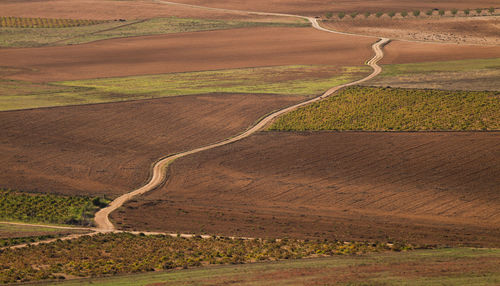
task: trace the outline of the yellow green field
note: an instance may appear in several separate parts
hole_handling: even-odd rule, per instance
[[[320,94],[332,86],[348,82],[361,77],[368,72],[369,68],[363,67],[307,66],[277,66],[269,67],[235,69],[140,76],[109,78],[45,83],[33,83],[11,80],[0,80],[0,111],[45,107],[112,102],[197,94],[221,93],[295,95],[315,96]]]
[[[287,131],[324,130],[336,130],[340,131],[351,130],[376,131],[455,131],[500,130],[500,92],[448,91],[424,89],[361,87],[357,86],[345,89],[325,100],[296,110],[282,116],[273,123],[269,130]]]

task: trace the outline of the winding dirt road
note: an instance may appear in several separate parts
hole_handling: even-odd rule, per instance
[[[373,72],[369,76],[354,82],[333,87],[320,96],[273,113],[265,117],[255,125],[246,131],[236,136],[217,143],[180,153],[169,156],[160,160],[154,164],[150,181],[142,187],[119,197],[110,203],[108,207],[101,209],[95,216],[95,221],[97,228],[101,231],[108,232],[115,231],[115,227],[109,218],[109,215],[135,196],[141,195],[153,190],[163,183],[166,178],[166,168],[177,159],[193,154],[229,144],[243,139],[259,131],[277,117],[303,106],[323,99],[331,95],[340,89],[367,81],[378,75],[383,69],[376,63],[383,58],[383,53],[382,48],[391,40],[383,38],[371,46],[376,55],[366,63],[373,68]],[[203,9],[214,10],[235,13],[242,13],[254,15],[267,16],[293,17],[307,20],[311,23],[313,28],[326,32],[347,35],[355,35],[352,34],[334,31],[321,27],[315,18],[297,15],[246,11],[204,7],[158,0],[157,2],[170,5],[177,5]]]
[[[333,87],[328,90],[320,96],[298,104],[280,110],[268,115],[262,119],[255,125],[244,132],[234,137],[213,144],[188,151],[168,156],[158,161],[153,165],[151,178],[147,184],[129,193],[122,195],[110,203],[108,207],[102,209],[96,213],[95,218],[96,228],[83,228],[92,232],[91,233],[81,234],[75,234],[58,239],[65,240],[72,239],[87,235],[94,235],[99,233],[114,232],[118,233],[123,231],[116,230],[109,218],[111,213],[136,196],[144,194],[155,189],[165,181],[166,177],[166,168],[177,159],[193,154],[236,142],[250,136],[259,131],[279,116],[294,110],[298,108],[321,100],[331,95],[340,89],[367,81],[378,75],[383,70],[377,63],[383,58],[384,54],[382,48],[391,41],[386,38],[382,38],[371,46],[375,54],[366,64],[373,68],[373,72],[365,78],[349,83]],[[291,17],[308,20],[315,29],[326,32],[340,34],[367,37],[373,36],[360,35],[342,32],[338,32],[321,27],[316,18],[297,15],[287,14],[248,11],[214,8],[171,2],[167,1],[155,0],[155,2],[171,5],[176,5],[209,10],[214,10],[231,13],[243,13],[249,15]],[[148,234],[178,235],[177,234],[148,232],[142,232]],[[57,239],[50,239],[52,240],[41,241],[31,244],[49,243]],[[25,244],[7,248],[20,248],[30,244]],[[63,227],[66,229],[83,229],[76,227]],[[188,234],[184,234],[180,236],[187,237],[193,236]],[[30,225],[28,224],[18,223],[21,225]],[[49,228],[54,226],[46,225]]]

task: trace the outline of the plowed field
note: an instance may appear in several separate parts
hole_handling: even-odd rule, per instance
[[[416,243],[425,243],[481,245],[500,245],[500,194],[497,189],[500,182],[500,133],[381,133],[357,132],[277,133],[269,132],[256,135],[236,143],[181,159],[173,164],[169,173],[170,179],[165,186],[127,204],[112,216],[116,222],[126,228],[174,231],[260,237],[305,237],[353,240],[406,240]]]
[[[373,16],[367,19],[361,16],[355,20],[331,21],[323,23],[323,26],[339,31],[343,31],[360,34],[375,35],[395,39],[415,40],[422,41],[462,43],[471,44],[499,45],[498,28],[500,21],[500,17],[454,17],[432,18],[422,18],[388,19],[386,18],[378,19]]]
[[[20,0],[5,0],[0,2],[0,10],[4,16],[32,17],[53,18],[88,19],[110,20],[121,19],[142,19],[146,18],[174,16],[200,18],[228,18],[243,17],[245,16],[218,12],[175,6],[169,6],[151,1],[146,0],[130,1],[82,0],[75,1],[67,0],[48,0],[42,1]]]
[[[0,10],[4,15],[30,17],[58,17],[92,19],[115,19],[124,18],[128,19],[147,18],[165,16],[179,16],[203,18],[242,17],[234,13],[228,13],[163,4],[147,0],[129,1],[83,0],[74,1],[64,0],[33,1],[29,0],[2,0],[0,4]],[[379,1],[373,0],[354,1],[348,0],[334,1],[312,0],[274,0],[270,1],[262,0],[255,1],[237,0],[226,1],[218,0],[179,0],[175,2],[202,5],[213,7],[268,12],[293,13],[311,15],[322,15],[329,11],[347,11],[351,12],[376,11],[399,11],[411,9],[420,9],[439,8],[450,9],[498,7],[498,0],[476,0],[472,5],[470,1],[460,0],[437,1],[428,0],[420,1],[408,0],[404,1],[390,0]]]
[[[3,133],[0,142],[0,187],[22,190],[30,190],[68,194],[89,194],[114,196],[127,192],[140,185],[147,180],[150,165],[162,156],[216,142],[243,131],[260,117],[267,113],[303,99],[299,97],[264,95],[224,95],[190,96],[109,104],[53,108],[7,112],[0,112],[0,129]]]
[[[80,45],[57,47],[3,49],[0,58],[1,65],[19,70],[15,74],[7,75],[7,78],[39,82],[150,74],[265,66],[308,64],[327,64],[343,66],[363,65],[364,61],[372,56],[371,44],[375,42],[377,38],[364,38],[327,33],[306,27],[307,28],[249,28],[234,30],[184,33],[130,38],[101,41]]]
[[[468,59],[477,59],[496,58],[500,57],[500,46],[475,46],[469,45],[447,44],[426,43],[394,41],[385,47],[385,56],[380,63],[385,64],[394,64],[413,63],[439,61],[463,60]]]
[[[317,14],[321,15],[328,11],[348,11],[352,12],[375,11],[396,11],[412,9],[427,9],[440,8],[446,9],[459,8],[457,9],[483,7],[481,8],[498,7],[498,2],[494,0],[479,0],[472,2],[464,0],[451,0],[443,1],[425,0],[421,1],[409,0],[399,1],[401,0],[363,0],[359,1],[347,0],[328,1],[320,0],[258,0],[254,1],[240,0],[178,0],[172,2],[179,2],[199,5],[211,7],[235,9],[258,11],[307,14]]]

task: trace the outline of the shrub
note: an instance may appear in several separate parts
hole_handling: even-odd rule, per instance
[[[464,12],[465,15],[469,15],[470,13],[470,9],[465,9]]]
[[[338,14],[338,18],[341,19],[343,19],[345,16],[345,12],[339,12]]]
[[[394,17],[396,13],[392,11],[388,13],[388,16],[392,18]]]
[[[65,223],[74,224],[87,225],[91,224],[93,215],[98,209],[106,206],[108,201],[98,198],[93,198],[77,196],[64,196],[49,194],[30,194],[0,189],[0,219],[18,220],[29,222],[39,222],[65,224]]]
[[[49,244],[45,244],[19,249],[8,249],[0,252],[1,278],[3,283],[49,279],[54,279],[55,275],[65,274],[83,277],[90,277],[107,276],[111,274],[121,274],[153,271],[157,269],[169,269],[197,267],[206,264],[236,264],[257,261],[273,261],[287,259],[298,259],[306,257],[341,255],[354,255],[371,252],[410,250],[415,249],[412,245],[396,242],[392,244],[355,242],[347,244],[339,241],[306,241],[290,239],[280,241],[259,239],[252,240],[224,239],[211,238],[205,239],[189,238],[185,239],[159,235],[151,236],[144,236],[125,233],[109,233],[83,237],[68,241],[59,240]]]
[[[454,9],[451,10],[452,15],[455,16],[458,12],[458,10],[454,8]]]
[[[491,7],[489,9],[488,7],[488,11],[492,16],[494,14],[495,10],[495,8]]]
[[[371,13],[372,12],[365,12],[364,14],[365,18],[366,18],[370,17]]]
[[[333,17],[333,13],[331,12],[327,12],[325,15],[326,18],[329,19]]]
[[[480,15],[482,13],[483,9],[481,8],[476,8],[475,10],[477,15]]]
[[[413,14],[416,18],[417,17],[420,15],[421,11],[419,10],[415,10],[414,12],[413,10]]]
[[[377,18],[379,18],[385,13],[381,12],[377,12],[376,15]]]
[[[403,18],[408,16],[408,12],[407,11],[403,11],[402,13],[401,11],[401,15]]]
[[[445,14],[445,10],[441,9],[440,9],[438,13],[440,16],[444,16]]]
[[[426,15],[431,16],[433,15],[433,10],[428,10],[427,12],[426,10]]]
[[[356,12],[354,12],[350,14],[351,18],[353,18],[353,19],[357,17],[358,13]]]

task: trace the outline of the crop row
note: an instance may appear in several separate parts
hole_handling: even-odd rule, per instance
[[[486,8],[466,9],[461,11],[457,9],[452,9],[448,11],[443,9],[432,9],[424,11],[419,10],[395,12],[396,11],[384,12],[371,12],[367,11],[367,12],[361,14],[358,12],[350,12],[352,13],[340,12],[335,15],[339,19],[344,19],[348,15],[353,19],[361,15],[368,19],[372,15],[379,18],[385,15],[392,18],[398,15],[403,18],[405,18],[411,15],[415,17],[419,17],[424,14],[427,16],[431,16],[435,15],[444,16],[446,15],[457,16],[461,14],[465,16],[471,16],[473,13],[475,16],[488,15],[494,15],[496,9],[492,7],[490,8]],[[325,18],[330,19],[335,16],[333,12],[328,12],[325,14]]]
[[[15,220],[27,222],[38,222],[62,224],[67,224],[90,225],[94,214],[98,209],[106,205],[107,201],[99,198],[95,198],[75,196],[62,196],[50,194],[32,194],[24,193],[8,190],[0,190],[0,219],[9,220]]]
[[[385,251],[398,251],[411,249],[414,247],[403,243],[391,245],[383,243],[347,243],[336,241],[305,241],[288,239],[278,240],[266,240],[258,239],[250,240],[223,238],[216,237],[205,239],[199,237],[187,238],[160,235],[154,236],[135,235],[127,233],[101,234],[91,236],[84,236],[74,240],[58,241],[48,244],[36,245],[20,249],[6,249],[0,252],[0,281],[4,283],[22,282],[36,280],[60,278],[60,274],[72,275],[82,277],[95,277],[116,274],[133,273],[162,270],[194,267],[211,264],[236,264],[260,261],[272,261],[286,259],[296,259],[306,257],[357,254]]]
[[[290,131],[321,130],[352,130],[375,131],[463,131],[500,130],[500,92],[450,91],[421,89],[362,87],[354,86],[343,90],[338,94],[325,100],[296,110],[281,117],[271,126],[269,130]]]
[[[0,17],[0,27],[17,28],[61,28],[74,27],[94,25],[103,23],[108,21],[97,20],[69,19],[40,18],[14,17],[7,17],[3,16],[5,17]]]

